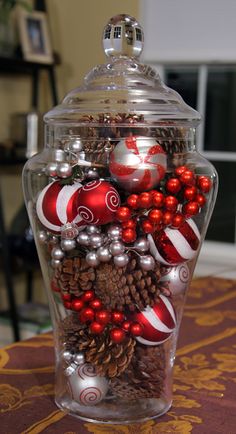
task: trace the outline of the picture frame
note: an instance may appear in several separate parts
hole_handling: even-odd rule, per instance
[[[46,13],[40,11],[36,11],[28,12],[24,10],[20,10],[18,19],[19,23],[19,32],[20,42],[23,54],[24,59],[28,61],[34,62],[45,63],[49,64],[53,63],[53,56]]]

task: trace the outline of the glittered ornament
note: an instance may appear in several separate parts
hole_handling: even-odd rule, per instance
[[[135,137],[133,136],[122,140],[118,143],[110,155],[110,160],[109,169],[116,182],[127,191],[134,192],[139,192],[152,189],[159,184],[160,180],[164,177],[166,170],[166,155],[161,146],[157,143],[155,139],[139,136]]]
[[[104,377],[96,374],[95,368],[91,365],[86,363],[76,367],[76,368],[68,378],[68,386],[73,400],[82,405],[89,406],[94,405],[98,403],[103,399],[104,399],[108,390],[108,380]]]
[[[187,265],[188,264],[181,264],[174,267],[172,267],[162,268],[160,283],[167,285],[168,289],[171,291],[172,295],[177,295],[185,292],[186,289],[189,281],[190,275],[189,269]]]
[[[60,232],[62,226],[69,222],[69,223],[73,222],[77,226],[82,228],[85,224],[82,219],[78,214],[77,207],[77,199],[78,193],[82,186],[79,182],[69,185],[61,185],[59,181],[55,181],[48,185],[41,191],[37,200],[36,207],[37,216],[44,227],[53,232]]]
[[[167,228],[153,236],[149,234],[148,238],[150,245],[150,252],[155,259],[161,263],[165,265],[176,265],[191,259],[195,256],[199,245],[200,239],[200,234],[198,229],[195,223],[192,219],[188,219],[177,229],[171,228]]]
[[[116,212],[120,205],[120,198],[118,193],[114,187],[109,183],[104,181],[96,180],[90,182],[86,184],[80,189],[78,193],[77,206],[78,212],[82,220],[83,220],[88,224],[98,225],[102,225],[113,221],[115,217]]]
[[[142,344],[145,345],[158,345],[166,341],[170,337],[174,330],[176,325],[176,317],[174,309],[172,304],[170,300],[164,295],[159,295],[159,302],[155,304],[152,308],[149,306],[142,311],[134,314],[132,319],[137,322],[142,326],[142,335],[135,338]]]

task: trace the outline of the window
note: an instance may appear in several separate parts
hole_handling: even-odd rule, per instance
[[[104,36],[104,39],[110,39],[111,33],[111,28],[106,28]]]
[[[142,33],[140,28],[136,28],[135,31],[136,29],[136,40],[142,42]]]
[[[117,39],[121,38],[121,27],[119,26],[115,26],[114,29],[114,38]]]

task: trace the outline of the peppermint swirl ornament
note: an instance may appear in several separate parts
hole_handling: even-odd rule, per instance
[[[162,273],[159,283],[163,283],[168,285],[168,289],[170,290],[172,295],[177,295],[183,293],[184,293],[187,288],[190,277],[190,272],[187,264],[181,264],[173,267],[169,267],[162,269]]]

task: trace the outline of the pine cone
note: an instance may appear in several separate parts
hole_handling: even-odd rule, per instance
[[[80,296],[84,290],[88,290],[92,288],[94,284],[95,278],[95,270],[89,266],[84,258],[78,257],[72,258],[65,258],[59,268],[55,269],[54,280],[63,292],[68,292],[77,296]]]
[[[113,263],[100,264],[96,271],[96,294],[102,301],[107,308],[122,310],[127,307],[130,311],[134,311],[137,307],[141,310],[145,308],[147,305],[152,306],[156,302],[161,291],[161,286],[158,284],[160,276],[159,266],[157,263],[154,271],[145,271],[140,268],[135,258],[132,258],[128,265],[126,267],[120,268],[115,267]]]
[[[141,398],[158,398],[160,397],[164,387],[165,373],[165,359],[164,346],[162,345],[151,347],[144,347],[137,344],[131,362],[124,373],[118,378],[111,379],[111,389],[115,395],[128,400],[133,400]]]

